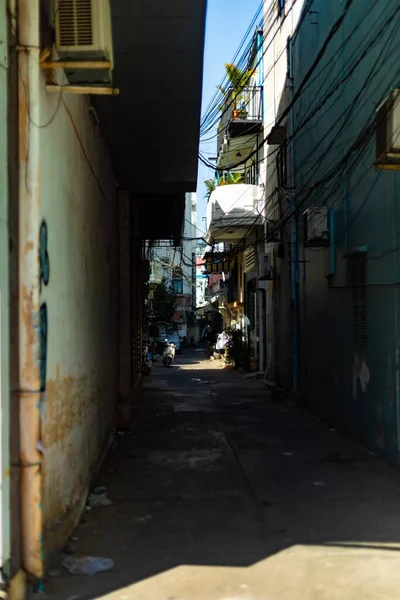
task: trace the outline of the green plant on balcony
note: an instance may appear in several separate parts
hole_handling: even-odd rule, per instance
[[[225,174],[225,177],[220,179],[218,184],[219,186],[223,185],[227,185],[240,184],[244,182],[244,177],[243,173],[231,173],[229,172]]]
[[[248,84],[251,78],[255,74],[255,69],[249,69],[243,70],[234,64],[232,63],[226,63],[225,66],[226,74],[228,81],[227,87],[217,86],[217,89],[224,95],[224,104],[219,107],[222,112],[226,109],[227,105],[231,105],[232,109],[232,115],[234,119],[247,118],[246,101],[246,96],[244,89]]]
[[[205,196],[208,201],[213,191],[218,187],[226,185],[240,184],[244,182],[244,175],[241,173],[228,173],[230,172],[224,174],[224,176],[217,180],[217,178],[209,179],[204,181],[206,188],[206,192]]]
[[[213,191],[216,189],[217,185],[217,181],[215,178],[213,179],[204,180],[204,183],[206,187],[206,192],[205,197],[207,200],[208,201]]]

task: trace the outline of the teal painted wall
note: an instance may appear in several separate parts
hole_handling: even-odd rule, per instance
[[[301,192],[297,196],[300,240],[302,236],[301,214],[307,206],[324,205],[335,210],[337,272],[329,279],[329,250],[299,248],[299,270],[301,389],[306,401],[331,423],[396,464],[400,464],[399,412],[400,408],[400,333],[399,329],[400,253],[396,250],[400,245],[400,172],[375,171],[375,131],[350,156],[346,164],[340,162],[355,142],[361,130],[372,123],[376,107],[390,90],[400,86],[400,4],[391,0],[355,0],[295,106],[295,162],[297,185]],[[333,25],[344,9],[345,2],[314,0],[312,8],[316,12],[306,16],[294,41],[294,85],[297,90]],[[367,247],[366,292],[367,320],[367,343],[362,352],[354,346],[351,297],[346,278],[346,255],[361,246]],[[346,82],[341,81],[344,73],[349,74]],[[298,130],[310,116],[306,126]]]

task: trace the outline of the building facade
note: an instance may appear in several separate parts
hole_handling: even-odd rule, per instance
[[[272,346],[271,374],[280,384],[295,390],[302,400],[334,426],[400,465],[400,424],[398,305],[399,254],[398,221],[399,176],[398,87],[398,6],[391,2],[309,3],[288,1],[280,3],[281,13],[265,42],[267,62],[274,66],[265,81],[265,105],[276,107],[266,120],[274,124],[267,133],[266,237],[275,272],[268,298],[267,334]]]
[[[253,359],[252,366],[264,369],[269,379],[286,388],[335,426],[400,465],[400,423],[398,306],[399,252],[398,227],[400,88],[398,68],[398,6],[389,0],[378,2],[281,0],[265,4],[262,30],[256,31],[247,65],[247,80],[240,90],[225,90],[217,144],[217,180],[209,199],[207,209],[210,273],[222,273],[216,265],[229,261],[226,290],[220,290],[220,299],[231,310],[230,321],[241,321]],[[256,118],[250,101],[260,94],[262,109]],[[215,244],[224,242],[227,253],[221,262]]]
[[[0,306],[1,400],[0,573],[2,592],[10,588],[21,599],[29,582],[42,582],[53,553],[63,547],[83,512],[91,484],[115,435],[116,428],[129,428],[141,388],[142,312],[149,274],[144,252],[144,239],[182,237],[185,193],[196,189],[197,154],[206,3],[198,0],[183,12],[179,2],[171,2],[169,10],[182,17],[184,33],[177,42],[167,26],[168,18],[163,3],[153,2],[151,12],[144,2],[109,3],[85,3],[82,12],[76,9],[77,3],[64,3],[67,19],[62,23],[56,0],[0,1],[0,130]],[[136,82],[150,89],[151,75],[173,47],[176,73],[169,69],[168,78],[159,77],[160,100],[153,97],[152,114],[164,113],[163,124],[170,133],[167,152],[158,120],[138,119]],[[79,41],[64,48],[61,41],[63,25],[84,19],[84,29],[108,42],[95,49],[102,57],[80,54]],[[159,24],[158,51],[148,53],[147,37],[140,36],[144,23],[153,26]],[[174,111],[167,105],[174,93],[180,98],[181,125],[169,120]],[[151,155],[153,163],[164,157],[158,171],[141,159]],[[117,52],[112,52],[111,38],[118,39]],[[141,164],[140,178],[131,166]],[[184,138],[185,154],[177,158]]]
[[[155,241],[148,246],[148,254],[150,262],[150,284],[163,284],[176,295],[176,310],[171,324],[180,336],[189,338],[194,335],[195,325],[196,291],[196,245],[197,223],[196,193],[187,193],[185,200],[185,207],[182,244],[175,246],[172,239]]]
[[[217,172],[214,188],[207,202],[207,237],[210,247],[207,260],[210,264],[211,279],[215,278],[215,269],[221,275],[216,282],[211,281],[211,287],[219,286],[217,299],[213,300],[214,308],[220,311],[225,325],[241,328],[250,350],[253,368],[256,368],[265,361],[263,314],[265,309],[263,298],[263,283],[258,284],[259,266],[263,261],[264,170],[263,123],[264,106],[263,93],[263,30],[259,27],[254,33],[244,70],[238,76],[235,65],[226,65],[230,80],[222,99],[221,109],[222,113],[218,128],[217,145]],[[223,255],[218,255],[218,245],[223,247]],[[222,265],[222,272],[217,265]]]

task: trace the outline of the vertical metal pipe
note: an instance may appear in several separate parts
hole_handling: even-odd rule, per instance
[[[293,357],[293,389],[298,392],[299,382],[299,344],[298,333],[299,329],[298,324],[298,251],[297,228],[297,219],[295,202],[291,199],[290,208],[291,217],[290,222],[291,254],[291,287],[292,313],[292,335]],[[292,37],[288,39],[289,60],[289,73],[292,107],[290,111],[291,157],[291,184],[292,190],[295,190],[296,183],[295,172],[295,152],[294,129],[294,112],[293,108],[294,86],[293,44]]]
[[[36,447],[40,437],[40,404],[41,400],[40,353],[39,240],[40,215],[39,146],[39,128],[36,124],[40,122],[39,97],[40,71],[39,0],[18,0],[18,69],[19,73],[18,92],[19,170],[19,312],[19,385],[18,396],[20,416],[21,508],[22,565],[25,571],[38,578],[43,577],[42,534],[42,514],[41,510],[42,488],[41,456]]]
[[[3,583],[3,575],[9,575],[8,567],[11,556],[10,505],[10,406],[9,397],[9,350],[10,346],[9,335],[9,272],[8,261],[9,257],[8,204],[8,71],[9,67],[8,52],[8,33],[7,0],[0,0],[0,162],[1,166],[0,173],[0,470],[0,559],[1,563],[0,579]]]
[[[260,89],[259,93],[260,97],[259,101],[261,106],[259,106],[258,111],[261,109],[261,118],[264,123],[264,100],[262,91],[264,82],[264,60],[263,56],[264,50],[264,37],[263,30],[259,30],[257,36],[258,34],[258,85]],[[257,98],[258,93],[255,97]],[[259,112],[257,113],[259,116]],[[258,139],[257,142],[258,145]]]

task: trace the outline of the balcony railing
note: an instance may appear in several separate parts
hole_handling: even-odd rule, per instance
[[[235,93],[234,88],[228,88],[223,106],[223,111],[218,130],[218,149],[220,148],[225,136],[228,138],[234,136],[235,123],[240,124],[242,130],[246,123],[250,126],[255,123],[262,123],[263,117],[263,88],[259,86],[249,86],[242,89],[240,93]]]

